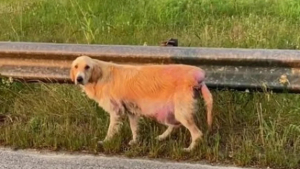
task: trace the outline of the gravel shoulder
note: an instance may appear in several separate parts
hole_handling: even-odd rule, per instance
[[[7,148],[0,148],[0,168],[21,169],[40,169],[38,168],[51,169],[61,168],[68,169],[90,169],[94,168],[103,169],[154,169],[152,168],[161,169],[221,169],[246,169],[246,168],[215,166],[199,164],[172,162],[142,159],[132,159],[120,157],[113,157],[77,154],[59,153],[41,151],[29,150],[19,150],[15,151]]]

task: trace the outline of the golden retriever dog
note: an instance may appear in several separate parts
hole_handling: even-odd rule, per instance
[[[174,129],[182,125],[188,129],[191,135],[191,142],[188,148],[183,148],[184,152],[193,150],[197,142],[202,139],[203,134],[194,121],[194,115],[197,108],[196,100],[201,90],[206,106],[207,114],[207,121],[209,129],[211,128],[212,118],[213,99],[209,90],[204,82],[205,78],[205,72],[201,69],[197,67],[179,64],[159,65],[150,64],[144,65],[125,65],[102,61],[91,58],[87,56],[80,56],[72,62],[70,73],[71,80],[77,85],[80,85],[88,97],[98,103],[110,116],[110,122],[106,136],[103,141],[99,141],[100,144],[110,140],[118,131],[123,117],[128,117],[132,134],[132,139],[129,143],[129,145],[137,143],[138,121],[140,117],[146,117],[154,119],[158,122],[167,126],[167,130],[155,138],[160,141],[166,139]]]

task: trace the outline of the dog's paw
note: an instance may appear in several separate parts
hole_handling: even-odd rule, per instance
[[[99,145],[103,145],[104,142],[102,141],[98,141],[97,144]]]
[[[133,145],[137,143],[137,141],[136,140],[133,140],[129,141],[128,145],[132,146]]]
[[[166,139],[167,138],[160,135],[155,138],[155,139],[159,141],[162,141]]]
[[[104,140],[96,142],[99,144],[97,145],[103,145],[106,141],[107,140]]]
[[[189,147],[187,148],[182,148],[182,151],[185,152],[191,152],[192,150],[193,149]]]

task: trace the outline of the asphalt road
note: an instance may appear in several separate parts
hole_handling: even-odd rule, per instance
[[[0,169],[95,169],[93,168],[102,169],[240,169],[242,168],[231,167],[227,167],[213,166],[197,164],[180,163],[170,162],[166,162],[138,159],[131,159],[116,157],[110,157],[87,155],[74,155],[59,153],[43,153],[32,150],[23,150],[13,151],[9,149],[4,148],[0,148]]]

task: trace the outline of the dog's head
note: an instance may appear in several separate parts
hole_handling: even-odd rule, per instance
[[[93,59],[87,56],[78,56],[72,63],[70,73],[70,77],[73,83],[83,85],[90,83],[97,82],[102,75],[102,72],[99,64]]]

